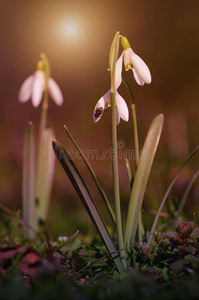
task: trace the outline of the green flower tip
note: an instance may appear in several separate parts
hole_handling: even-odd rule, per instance
[[[131,48],[130,45],[129,41],[128,40],[125,36],[121,36],[121,43],[124,50],[128,50],[126,49]]]
[[[42,59],[38,61],[37,66],[37,71],[44,71],[45,69],[45,65],[43,60]]]
[[[47,57],[44,53],[42,53],[40,54],[41,60],[42,60],[44,65],[44,69],[46,72],[47,79],[48,78],[52,77],[51,76],[51,71],[50,64]]]

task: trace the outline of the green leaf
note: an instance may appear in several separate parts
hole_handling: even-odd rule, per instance
[[[113,70],[114,72],[115,74],[115,65],[118,57],[119,45],[119,35],[120,35],[119,31],[117,31],[113,39],[110,50],[109,59],[109,65],[111,73]]]
[[[108,199],[105,193],[98,180],[94,171],[86,158],[81,150],[78,146],[77,144],[70,133],[66,126],[64,126],[64,128],[70,139],[78,151],[78,152],[86,165],[100,193],[110,215],[114,225],[115,225],[115,215],[110,204]]]
[[[47,218],[50,200],[52,188],[54,173],[54,169],[55,161],[54,156],[52,152],[52,140],[54,139],[54,135],[53,131],[51,127],[46,127],[48,128],[45,128],[42,134],[42,144],[40,160],[38,167],[37,173],[36,188],[35,197],[36,195],[36,219],[38,224],[41,221],[45,221]]]
[[[82,201],[90,217],[97,229],[109,252],[115,252],[116,250],[105,225],[93,199],[79,171],[68,153],[57,141],[53,141],[53,148],[56,155],[61,164],[69,178],[78,195]],[[122,272],[124,269],[120,259],[115,253],[112,256],[117,267],[119,272]]]
[[[134,181],[133,177],[130,164],[129,160],[126,158],[125,157],[126,167],[127,173],[129,181],[130,189],[132,188],[133,184],[133,179]]]
[[[24,140],[23,161],[23,188],[22,186],[23,193],[23,197],[22,195],[23,201],[23,215],[25,220],[34,228],[35,226],[35,133],[34,128],[32,123],[30,122],[27,127],[25,133]],[[33,231],[26,227],[26,234],[28,237],[32,237]]]
[[[176,174],[170,185],[167,190],[164,196],[157,213],[152,226],[151,231],[151,232],[155,232],[155,231],[159,217],[165,202],[168,196],[170,191],[174,184],[177,178],[184,167],[191,158],[199,148],[199,146],[197,146],[180,168]],[[150,245],[152,241],[153,237],[152,234],[149,238],[148,243]]]
[[[137,228],[138,220],[141,210],[144,195],[149,175],[160,138],[164,121],[164,117],[162,113],[161,115],[156,116],[153,121],[149,129],[140,157],[137,169],[134,180],[133,187],[131,192],[126,224],[125,231],[124,242],[125,246],[130,246],[130,240],[133,244]]]

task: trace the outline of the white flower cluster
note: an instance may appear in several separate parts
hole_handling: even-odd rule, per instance
[[[43,96],[43,92],[48,88],[49,93],[52,98],[55,102],[59,106],[63,104],[63,96],[61,91],[58,85],[53,78],[49,77],[46,81],[46,76],[45,72],[41,67],[42,64],[40,60],[38,63],[38,68],[35,72],[35,73],[30,76],[26,78],[21,87],[19,93],[19,101],[23,103],[29,101],[27,100],[32,99],[32,103],[34,107],[38,107],[41,101]]]
[[[122,81],[122,62],[124,61],[125,70],[128,71],[130,68],[133,72],[134,78],[137,83],[142,86],[146,83],[149,84],[151,83],[151,74],[149,69],[145,62],[130,48],[130,44],[126,38],[122,36],[121,39],[122,45],[124,50],[121,55],[118,59],[115,68],[115,82],[116,96],[115,94],[116,100],[116,120],[117,126],[120,122],[120,118],[121,118],[128,123],[129,117],[129,113],[127,105],[125,101],[117,91]],[[97,122],[102,116],[106,108],[110,107],[111,101],[110,90],[102,96],[98,101],[94,109],[93,118],[94,122]]]

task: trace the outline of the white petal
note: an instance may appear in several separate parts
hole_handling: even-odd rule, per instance
[[[50,78],[48,80],[48,88],[51,96],[57,105],[59,105],[59,106],[63,104],[63,96],[61,91],[58,85],[55,81],[54,79]]]
[[[145,62],[135,53],[133,51],[131,48],[127,48],[129,49],[123,51],[124,53],[124,62],[126,71],[130,69],[134,70],[133,71],[133,74],[136,81],[139,85],[144,85],[145,83],[150,84],[152,79],[151,78],[151,74],[149,69]]]
[[[125,70],[127,71],[134,66],[131,65],[131,63],[129,53],[129,49],[130,49],[129,47],[128,49],[123,51],[124,59]]]
[[[136,82],[140,85],[144,85],[144,83],[150,84],[152,79],[151,78],[151,74],[149,69],[145,62],[136,54],[135,54],[131,48],[130,48],[125,51],[129,50],[130,63],[134,64],[133,65],[133,72]]]
[[[23,83],[20,89],[19,94],[19,101],[23,103],[29,100],[31,96],[32,91],[32,87],[34,76],[35,75],[32,75],[28,77]]]
[[[123,55],[123,51],[121,55],[119,58],[116,63],[115,70],[115,89],[117,90],[119,87],[122,81],[122,67]]]
[[[41,102],[44,89],[45,85],[45,76],[43,71],[36,71],[34,77],[33,85],[32,90],[32,103],[34,107],[35,107],[39,106],[40,102]]]
[[[104,111],[105,105],[105,104],[110,102],[110,90],[100,98],[97,103],[94,109],[93,116],[93,121],[96,122],[100,119],[101,119],[102,116]]]
[[[120,116],[118,108],[116,108],[116,125],[119,125],[120,121]]]
[[[142,86],[146,83],[145,82],[142,76],[141,76],[139,72],[136,72],[138,71],[134,68],[132,69],[134,77],[134,78],[137,83]]]
[[[124,121],[128,122],[129,118],[129,111],[127,105],[125,101],[117,91],[116,94],[116,102],[117,108],[119,115],[119,117],[123,119]]]

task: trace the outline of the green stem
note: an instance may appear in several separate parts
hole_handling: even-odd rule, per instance
[[[119,249],[120,249],[124,248],[123,239],[122,225],[121,216],[120,197],[119,182],[119,180],[118,161],[117,148],[117,137],[116,116],[116,108],[115,97],[115,93],[111,93],[111,100],[112,120],[111,125],[112,131],[111,129],[112,141],[112,160],[113,180],[114,194],[115,208],[116,220],[117,230]],[[121,251],[121,258],[125,256],[124,255]]]
[[[48,79],[49,79],[51,74],[50,65],[48,60],[45,54],[44,55],[42,52],[41,57],[44,63],[45,73],[45,89],[43,98],[42,103],[41,119],[40,123],[40,127],[39,144],[39,149],[40,151],[43,140],[43,133],[47,123],[47,119],[48,103],[49,99],[48,86]]]
[[[49,97],[48,92],[48,80],[50,77],[51,70],[50,69],[50,65],[48,60],[46,56],[42,52],[41,57],[44,63],[45,73],[45,89],[42,102],[42,107],[40,125],[39,142],[39,154],[41,154],[40,152],[42,143],[43,141],[43,133],[46,126],[47,120],[48,102]]]
[[[43,200],[41,199],[40,198],[40,188],[41,184],[40,183],[42,171],[43,165],[43,160],[44,152],[43,154],[45,141],[44,133],[47,122],[48,99],[48,92],[49,91],[45,90],[43,99],[42,103],[42,107],[40,124],[39,141],[38,156],[37,163],[36,182],[36,190],[35,194],[36,198],[36,227],[38,230],[39,224],[39,220],[40,202]]]
[[[42,103],[42,108],[41,115],[40,126],[39,141],[39,148],[41,148],[40,146],[41,146],[43,138],[43,132],[46,126],[47,122],[47,118],[48,104],[48,90],[45,90]]]
[[[39,138],[38,157],[37,162],[36,183],[36,194],[35,192],[36,200],[36,225],[38,229],[39,223],[39,218],[40,212],[39,214],[40,206],[40,201],[42,201],[41,197],[39,196],[43,193],[41,193],[41,182],[42,178],[41,177],[43,166],[43,159],[44,153],[43,153],[45,145],[45,130],[47,123],[48,99],[49,101],[48,84],[48,79],[50,76],[50,66],[48,61],[45,55],[43,53],[41,56],[45,66],[45,85],[46,85],[43,97],[40,124]]]
[[[133,123],[134,140],[135,154],[136,168],[136,170],[138,165],[139,159],[139,147],[138,136],[137,121],[136,114],[135,103],[133,95],[130,87],[127,81],[123,78],[122,79],[123,83],[127,90],[129,94],[131,101],[131,107]]]
[[[139,159],[139,148],[138,135],[137,122],[136,115],[135,104],[132,103],[131,106],[133,121],[134,136],[134,140],[135,154],[136,170],[138,165]]]
[[[134,98],[130,87],[127,81],[123,78],[122,79],[123,83],[127,90],[129,94],[131,101],[131,108],[133,124],[133,134],[134,140],[135,158],[135,168],[137,171],[137,167],[139,162],[139,147],[138,134],[137,121],[135,103]],[[140,210],[139,214],[138,225],[138,232],[139,240],[142,240],[143,237],[142,232],[143,225],[142,222],[142,214]]]
[[[115,84],[115,65],[118,57],[119,43],[119,32],[117,32],[113,40],[113,42],[110,51],[110,58],[109,62],[110,66],[111,82],[111,132],[112,154],[112,159],[113,181],[114,195],[115,209],[116,221],[119,249],[123,249],[124,247],[122,227],[121,212],[120,201],[119,178],[118,164],[117,143],[117,136],[116,113],[116,100],[115,93],[116,95]],[[121,257],[124,267],[126,267],[125,256],[123,251],[120,252]]]
[[[144,229],[142,221],[142,211],[141,209],[139,213],[138,226],[138,237],[139,241],[142,241],[143,239],[143,235]]]

